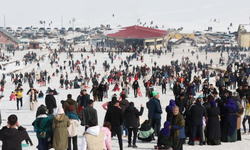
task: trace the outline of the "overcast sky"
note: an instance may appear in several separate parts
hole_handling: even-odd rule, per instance
[[[63,26],[69,27],[73,25],[68,23],[73,17],[76,18],[75,27],[78,26],[82,27],[87,26],[99,26],[101,23],[115,25],[122,24],[123,26],[136,24],[137,19],[141,19],[142,22],[147,22],[148,25],[152,21],[158,25],[165,25],[170,27],[181,26],[186,26],[190,28],[194,28],[200,25],[205,24],[210,21],[210,18],[220,20],[221,23],[228,24],[232,22],[236,24],[241,23],[248,23],[250,15],[250,0],[171,0],[173,1],[165,0],[92,0],[88,1],[84,0],[12,0],[1,0],[0,15],[0,27],[4,25],[4,14],[6,19],[6,26],[10,26],[14,27],[21,26],[23,27],[28,26],[36,26],[40,27],[39,21],[42,20],[46,21],[46,27],[48,27],[48,22],[52,21],[52,27],[61,27],[61,16],[63,19]],[[112,16],[114,14],[114,19]]]

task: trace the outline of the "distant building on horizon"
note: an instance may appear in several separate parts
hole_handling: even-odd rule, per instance
[[[106,37],[106,43],[109,47],[110,45],[113,47],[117,45],[124,46],[128,46],[128,45],[132,46],[132,49],[138,46],[145,48],[149,47],[152,49],[156,49],[165,48],[167,45],[167,31],[163,30],[153,29],[155,28],[149,28],[141,26],[133,25],[135,26],[124,27],[117,31],[118,32],[107,34]]]
[[[10,46],[14,46],[12,47],[16,48],[20,42],[17,38],[14,37],[5,30],[1,28],[0,29],[0,48],[6,48]]]
[[[250,47],[250,25],[248,24],[240,24],[238,28],[238,46],[241,47],[247,48]]]

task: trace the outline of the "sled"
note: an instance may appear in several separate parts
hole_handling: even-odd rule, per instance
[[[137,94],[138,92],[139,97],[142,97],[142,94],[140,89],[137,89]]]

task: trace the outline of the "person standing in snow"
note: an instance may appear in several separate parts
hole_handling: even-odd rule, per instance
[[[104,145],[102,144],[108,139],[103,131],[100,131],[100,127],[98,125],[96,120],[92,119],[88,121],[88,129],[84,132],[82,140],[82,143],[81,150],[102,150]]]
[[[23,102],[22,97],[23,99],[23,93],[22,95],[23,91],[23,90],[19,85],[15,91],[15,95],[17,100],[17,110],[19,110],[19,100],[21,104],[21,108],[23,106]]]

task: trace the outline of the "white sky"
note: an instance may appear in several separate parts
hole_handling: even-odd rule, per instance
[[[249,23],[250,11],[250,0],[190,0],[186,1],[182,0],[117,0],[104,0],[106,1],[96,0],[87,1],[85,0],[44,0],[1,0],[0,11],[0,26],[4,26],[3,15],[6,17],[6,26],[10,26],[14,27],[21,26],[23,27],[28,26],[41,26],[38,21],[45,20],[47,24],[50,20],[53,22],[52,27],[61,27],[61,15],[63,18],[63,25],[67,27],[72,26],[68,21],[74,17],[76,18],[75,27],[78,26],[82,27],[91,25],[92,26],[99,26],[101,23],[106,24],[111,24],[111,27],[119,24],[126,25],[132,25],[136,24],[137,19],[141,19],[142,22],[147,22],[148,25],[151,21],[160,26],[164,25],[170,28],[174,28],[183,27],[187,30],[202,29],[207,28],[207,26],[212,26],[226,29],[230,22],[238,26],[239,23]],[[210,18],[220,20],[220,23],[215,24],[210,22]],[[112,14],[116,14],[113,19]]]

